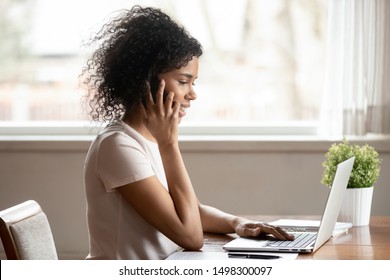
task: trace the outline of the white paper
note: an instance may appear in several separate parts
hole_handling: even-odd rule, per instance
[[[179,251],[181,252],[176,252],[170,255],[167,259],[168,260],[237,260],[234,258],[229,258],[228,253],[229,252],[212,252],[192,251]],[[298,254],[294,253],[268,253],[266,252],[262,253],[258,253],[256,252],[255,254],[262,255],[268,255],[279,256],[280,258],[274,260],[279,260],[288,259],[292,260],[297,258]],[[236,252],[234,253],[238,253],[240,252]]]

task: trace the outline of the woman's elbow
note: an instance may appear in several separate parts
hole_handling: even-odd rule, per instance
[[[189,236],[183,240],[182,241],[180,245],[183,249],[191,251],[196,251],[200,250],[203,246],[204,241],[203,234],[202,232],[201,234],[197,234],[195,235]]]

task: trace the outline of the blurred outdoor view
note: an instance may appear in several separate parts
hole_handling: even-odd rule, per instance
[[[325,65],[325,46],[327,11],[326,0],[174,0],[136,1],[114,0],[0,0],[0,121],[79,121],[88,120],[81,107],[82,90],[79,86],[78,76],[91,51],[83,46],[83,41],[87,40],[92,32],[96,32],[114,11],[136,5],[160,7],[186,27],[188,31],[202,43],[205,52],[200,61],[199,77],[195,87],[198,97],[189,110],[184,123],[240,122],[244,123],[306,121],[316,121],[319,116]]]

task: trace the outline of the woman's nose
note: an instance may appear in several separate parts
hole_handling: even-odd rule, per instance
[[[191,100],[195,100],[197,97],[197,95],[194,90],[192,86],[191,89],[188,95],[188,98]]]

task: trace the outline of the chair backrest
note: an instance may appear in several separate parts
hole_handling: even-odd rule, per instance
[[[47,218],[37,201],[29,200],[0,212],[0,232],[1,238],[7,259],[20,260],[54,260],[58,259],[56,248],[50,226]]]

